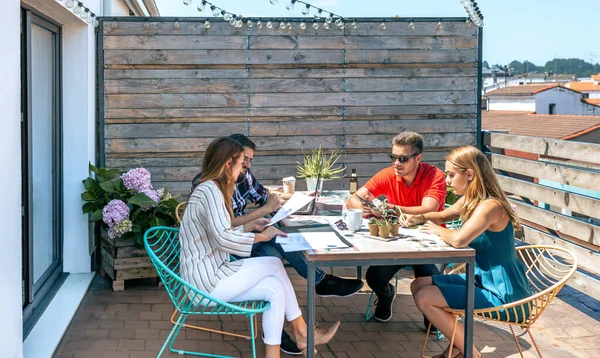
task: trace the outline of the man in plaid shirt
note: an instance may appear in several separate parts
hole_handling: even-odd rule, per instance
[[[277,193],[269,193],[268,189],[261,185],[256,179],[250,170],[252,163],[256,146],[250,139],[241,134],[234,134],[229,137],[239,142],[244,148],[244,154],[243,171],[238,179],[235,191],[232,198],[234,215],[231,226],[236,227],[259,218],[267,216],[281,207],[285,200]],[[344,297],[352,295],[360,291],[364,284],[360,279],[347,279],[327,274],[318,268],[316,274],[316,285],[315,290],[317,294],[323,297],[333,296]],[[285,252],[281,246],[273,240],[254,244],[250,257],[258,257],[271,256],[278,257],[282,260],[286,259],[299,275],[307,279],[307,266],[302,257],[302,252]],[[281,350],[286,353],[300,356],[301,352],[297,347],[295,343],[284,330],[282,333]],[[261,206],[250,213],[245,214],[245,208],[248,201]],[[192,183],[194,189],[201,178],[201,173],[194,178]]]

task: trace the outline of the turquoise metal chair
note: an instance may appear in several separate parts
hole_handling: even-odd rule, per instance
[[[365,314],[365,318],[367,321],[374,317],[374,310],[372,309],[373,305],[373,299],[374,293],[372,290],[370,295],[369,300]],[[453,230],[460,228],[461,224],[460,218],[456,220],[452,221],[446,223],[446,227]],[[398,288],[399,272],[395,276],[395,288]],[[437,335],[438,340],[442,339],[443,335],[438,332]],[[456,264],[452,263],[447,266],[452,269]],[[445,209],[451,206],[445,203]],[[412,269],[411,265],[404,268],[407,269]]]
[[[255,335],[255,316],[269,308],[269,303],[262,301],[252,301],[229,303],[216,299],[192,286],[179,276],[180,258],[180,246],[178,236],[179,228],[162,227],[158,226],[148,229],[144,235],[144,245],[154,266],[166,289],[179,316],[166,340],[157,356],[160,357],[168,345],[170,351],[181,355],[185,354],[189,355],[210,357],[227,358],[232,357],[177,349],[173,346],[178,335],[183,327],[187,326],[184,322],[190,317],[196,317],[202,315],[212,316],[217,315],[242,315],[248,317],[250,321],[250,330],[251,334],[248,338],[251,342],[253,357],[256,358]]]

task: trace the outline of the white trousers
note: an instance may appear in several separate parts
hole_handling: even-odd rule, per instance
[[[228,302],[241,302],[251,300],[262,300],[270,302],[270,306],[263,314],[262,320],[264,335],[264,343],[268,345],[280,345],[284,322],[284,318],[291,321],[299,317],[301,313],[293,287],[280,259],[275,257],[257,257],[244,259],[241,267],[235,274],[219,281],[215,288],[210,294],[214,298]]]

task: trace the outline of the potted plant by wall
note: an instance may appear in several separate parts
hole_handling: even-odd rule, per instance
[[[344,174],[340,174],[345,170],[345,166],[337,165],[337,161],[341,158],[341,153],[333,151],[328,156],[322,149],[320,145],[318,149],[312,149],[310,154],[304,154],[303,163],[297,162],[298,178],[305,178],[307,185],[307,191],[314,191],[316,186],[316,182],[320,170],[320,177],[322,182],[323,181],[342,178]]]
[[[120,170],[114,169],[98,168],[89,164],[91,175],[83,181],[85,189],[81,196],[84,202],[82,208],[83,214],[89,214],[89,221],[96,223],[100,226],[101,239],[101,271],[109,275],[113,280],[113,290],[124,290],[124,280],[139,278],[158,277],[143,246],[143,235],[148,228],[155,226],[173,226],[177,223],[175,213],[176,208],[179,203],[176,196],[169,194],[166,188],[155,190],[152,185],[150,172],[143,168],[134,168],[123,174]]]
[[[378,226],[377,224],[377,220],[375,217],[371,217],[368,222],[368,226],[370,235],[373,236],[378,236],[379,232]]]

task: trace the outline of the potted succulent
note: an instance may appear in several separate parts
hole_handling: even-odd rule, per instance
[[[148,228],[155,226],[173,226],[177,223],[175,214],[176,208],[179,203],[176,196],[169,194],[166,188],[154,189],[151,182],[151,176],[147,169],[141,168],[132,169],[123,174],[120,170],[114,169],[99,168],[89,164],[91,175],[83,181],[85,189],[81,196],[84,203],[82,207],[83,214],[89,214],[89,221],[97,223],[100,228],[101,242],[100,246],[101,266],[101,273],[107,273],[113,280],[113,291],[122,290],[126,279],[157,277],[156,272],[143,246],[143,235]]]
[[[378,236],[379,232],[379,229],[377,224],[377,220],[375,217],[371,217],[368,222],[368,224],[369,232],[371,236]]]
[[[391,232],[390,232],[392,236],[397,236],[399,231],[400,225],[398,218],[395,217],[390,220],[391,228]]]
[[[328,156],[322,149],[320,145],[318,149],[312,149],[310,154],[304,154],[303,163],[297,162],[298,178],[306,178],[307,190],[311,191],[315,190],[317,178],[320,177],[321,182],[328,180],[343,178],[342,172],[346,169],[345,166],[337,165],[337,161],[341,158],[341,153],[333,151]]]
[[[378,220],[378,226],[379,236],[382,238],[386,238],[390,236],[391,229],[391,225],[388,219],[384,218],[382,218]]]

